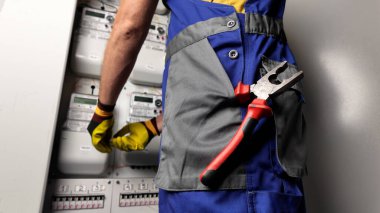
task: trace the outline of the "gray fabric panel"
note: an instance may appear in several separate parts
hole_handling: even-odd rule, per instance
[[[199,180],[199,174],[226,145],[237,131],[242,119],[239,107],[228,104],[234,96],[234,90],[227,75],[207,39],[204,39],[178,51],[171,59],[167,84],[165,101],[164,126],[162,134],[161,145],[160,163],[156,178],[156,183],[160,188],[177,191],[188,190],[203,190],[208,189]],[[240,167],[235,170],[223,183],[219,188],[223,189],[238,189],[245,188],[246,180],[244,168]]]
[[[182,31],[171,40],[167,47],[166,52],[167,53],[166,58],[168,58],[183,48],[212,35],[228,31],[233,31],[239,29],[239,24],[238,19],[235,12],[227,17],[218,17],[209,19],[205,21],[198,22],[188,27]],[[232,28],[227,27],[227,23],[232,20],[236,22],[235,26],[231,27]]]
[[[272,107],[276,128],[277,159],[282,167],[290,177],[300,177],[306,174],[306,157],[307,153],[306,149],[306,145],[303,137],[305,126],[302,110],[304,102],[302,95],[303,93],[302,82],[299,82],[290,89],[274,97],[271,97],[272,103]],[[281,63],[267,58],[263,57],[262,62],[264,68],[260,70],[262,75],[266,74],[267,70],[271,70]],[[289,64],[288,68],[278,76],[278,80],[282,80],[287,78],[298,71],[296,66]]]
[[[282,20],[277,19],[267,16],[251,13],[246,13],[245,16],[245,32],[248,33],[254,33],[263,34],[269,36],[275,36],[284,39],[283,23]]]

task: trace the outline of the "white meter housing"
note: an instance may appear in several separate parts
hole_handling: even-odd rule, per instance
[[[68,175],[99,175],[104,174],[107,170],[109,163],[109,156],[110,155],[98,152],[92,145],[90,135],[86,132],[80,132],[63,130],[61,132],[59,152],[58,161],[58,168],[61,173]]]
[[[64,174],[71,175],[100,175],[106,172],[109,164],[109,155],[97,151],[93,146],[91,141],[91,137],[87,131],[87,127],[95,110],[97,103],[97,96],[76,93],[72,93],[66,121],[61,132],[58,159],[58,170]],[[85,81],[79,81],[75,88],[81,89],[80,85]]]

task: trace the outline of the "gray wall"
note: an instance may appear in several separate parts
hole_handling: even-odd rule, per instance
[[[309,150],[309,176],[304,179],[307,205],[310,213],[380,213],[380,143],[380,97],[379,93],[380,77],[378,73],[380,69],[380,0],[359,1],[355,0],[288,0],[284,21],[289,43],[297,58],[300,68],[305,71],[306,108],[305,112],[308,123],[307,139]]]

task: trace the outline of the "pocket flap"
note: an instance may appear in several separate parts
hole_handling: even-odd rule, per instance
[[[272,162],[275,172],[281,175],[285,172],[288,175],[292,177],[301,177],[307,173],[306,164],[306,157],[307,153],[306,146],[303,136],[305,131],[305,124],[302,109],[304,103],[302,83],[300,80],[289,90],[285,91],[278,95],[271,97],[271,106],[273,111],[276,130],[276,148],[276,157],[272,158]],[[265,57],[262,57],[262,64],[263,68],[259,69],[262,76],[266,74],[268,70],[272,69],[279,65],[282,62],[271,60]],[[288,78],[298,71],[297,66],[288,63],[288,68],[277,76],[280,81]]]

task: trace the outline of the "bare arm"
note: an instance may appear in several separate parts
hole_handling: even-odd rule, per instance
[[[106,48],[102,68],[100,85],[99,100],[104,104],[111,105],[115,104],[118,96],[122,88],[130,74],[135,63],[139,51],[146,37],[158,0],[122,0],[115,21],[114,27]]]

